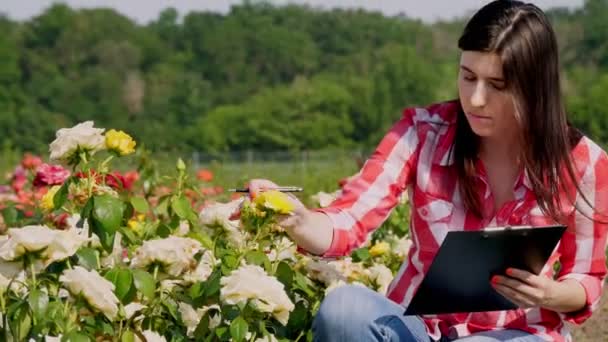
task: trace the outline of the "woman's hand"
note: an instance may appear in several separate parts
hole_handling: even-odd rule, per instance
[[[288,197],[294,205],[294,209],[290,214],[281,216],[278,220],[279,225],[283,227],[296,244],[309,252],[313,254],[321,254],[327,250],[332,242],[333,232],[332,222],[325,214],[308,210],[297,197],[292,194],[288,193]],[[248,183],[249,194],[252,199],[256,197],[260,192],[277,188],[277,184],[271,181],[264,179],[253,179]]]
[[[269,180],[265,179],[252,179],[247,186],[251,199],[254,199],[261,192],[275,189],[281,187],[273,182]],[[294,212],[295,213],[301,212],[303,210],[307,210],[303,204],[297,197],[290,193],[285,193],[294,206],[295,207]]]
[[[556,290],[559,285],[557,281],[551,279],[543,276],[538,276],[524,270],[509,268],[506,272],[508,276],[503,276],[497,275],[491,278],[491,284],[496,291],[520,307],[547,307],[554,301]]]

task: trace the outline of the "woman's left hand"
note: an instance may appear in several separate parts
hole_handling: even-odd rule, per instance
[[[509,268],[506,272],[508,276],[503,276],[497,275],[491,278],[491,284],[496,291],[520,307],[544,307],[549,306],[555,295],[556,287],[560,285],[557,281],[543,276],[538,276],[532,273],[519,269]]]

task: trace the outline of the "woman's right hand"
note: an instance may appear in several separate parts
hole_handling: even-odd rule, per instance
[[[270,180],[264,179],[253,179],[248,183],[247,187],[249,191],[249,194],[252,199],[256,197],[261,191],[275,189],[279,187],[280,186]]]
[[[279,225],[283,227],[296,244],[308,251],[314,254],[321,254],[328,248],[331,243],[333,233],[332,230],[331,222],[325,214],[308,210],[295,195],[288,193],[288,197],[294,205],[294,210],[288,215],[283,215],[278,220]],[[276,183],[266,179],[252,179],[247,186],[249,190],[250,198],[254,199],[260,192],[275,189],[279,187]]]
[[[275,183],[266,179],[252,179],[247,186],[249,190],[250,199],[254,199],[261,192],[275,189],[280,187]],[[302,202],[294,195],[290,193],[287,193],[287,196],[294,206],[295,207],[292,216],[301,214],[307,210]]]

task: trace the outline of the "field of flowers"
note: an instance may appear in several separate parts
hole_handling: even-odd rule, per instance
[[[63,341],[276,341],[311,341],[311,322],[322,299],[330,290],[347,283],[356,283],[384,293],[409,249],[407,234],[408,206],[401,204],[362,249],[355,250],[350,257],[338,260],[323,260],[300,253],[277,223],[278,215],[289,215],[292,206],[282,193],[269,191],[253,199],[227,193],[214,183],[214,174],[208,170],[190,170],[181,159],[175,160],[175,168],[161,175],[151,162],[143,162],[131,171],[122,171],[136,149],[136,142],[125,132],[96,128],[91,121],[73,127],[59,130],[47,158],[26,154],[0,187],[0,340]],[[336,194],[317,193],[311,200],[319,206],[327,205]]]

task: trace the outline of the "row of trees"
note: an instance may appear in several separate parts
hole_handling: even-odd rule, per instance
[[[389,125],[398,118],[402,107],[455,98],[458,54],[456,41],[465,21],[457,20],[430,25],[404,17],[386,17],[380,14],[358,10],[321,11],[298,5],[278,6],[257,2],[245,2],[224,15],[210,12],[191,12],[181,19],[173,8],[165,9],[154,22],[140,25],[110,9],[74,9],[62,4],[55,4],[37,17],[21,23],[0,16],[0,133],[4,144],[20,150],[43,151],[56,130],[92,118],[99,127],[114,127],[127,130],[154,150],[186,152],[194,150],[213,152],[254,148],[265,150],[296,150],[334,147],[373,146]],[[608,143],[608,24],[608,0],[587,0],[582,8],[576,10],[556,9],[549,11],[560,41],[565,89],[572,120],[596,139]]]

